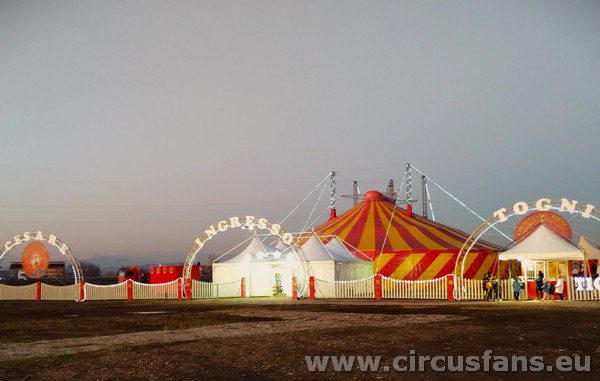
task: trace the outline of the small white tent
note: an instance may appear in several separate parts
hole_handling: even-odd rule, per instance
[[[371,262],[364,261],[352,255],[340,241],[335,236],[325,245],[322,241],[314,232],[300,247],[301,252],[309,263],[310,271],[315,278],[330,281],[342,281],[362,279],[372,276],[373,272]]]
[[[600,259],[600,247],[597,246],[590,242],[591,241],[586,238],[587,237],[581,236],[578,244],[585,252],[589,260],[590,259]]]
[[[258,236],[254,235],[247,246],[238,254],[228,259],[218,259],[213,262],[213,283],[227,283],[246,278],[247,296],[273,296],[276,279],[281,282],[282,289],[284,294],[291,295],[291,278],[297,272],[301,272],[301,267],[295,252],[291,248],[287,247],[283,250],[264,244]]]
[[[540,225],[534,232],[508,250],[499,254],[499,260],[505,261],[509,260],[530,261],[540,260],[544,261],[579,260],[584,260],[584,251],[566,239],[553,232],[544,225]]]

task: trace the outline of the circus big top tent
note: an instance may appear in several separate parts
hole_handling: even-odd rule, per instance
[[[317,233],[324,236],[337,235],[354,254],[363,259],[373,261],[374,272],[393,278],[409,280],[437,278],[453,272],[456,259],[461,247],[469,235],[456,229],[417,215],[400,207],[396,207],[392,201],[377,191],[369,191],[364,195],[364,200],[352,208],[315,229]],[[466,260],[464,277],[469,278],[482,278],[485,273],[495,270],[499,248],[492,244],[479,240],[470,252]]]

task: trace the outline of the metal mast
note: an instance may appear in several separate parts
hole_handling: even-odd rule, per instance
[[[421,177],[422,191],[422,207],[423,217],[428,218],[428,200],[427,189],[426,178],[423,174]]]
[[[333,219],[337,217],[336,210],[336,175],[335,171],[332,171],[330,175],[330,208],[329,206],[330,212],[330,219]]]

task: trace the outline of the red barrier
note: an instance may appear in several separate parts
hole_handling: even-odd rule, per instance
[[[380,274],[376,274],[374,277],[374,286],[375,296],[375,300],[381,300],[382,296],[382,279]]]
[[[177,283],[178,287],[177,292],[177,296],[178,300],[182,300],[183,299],[182,290],[182,278],[178,278]]]
[[[40,281],[39,280],[36,284],[36,300],[38,301],[42,301],[41,294],[42,285]]]
[[[311,300],[315,300],[315,280],[314,276],[310,276],[309,279],[309,299]]]
[[[295,276],[293,276],[292,279],[292,300],[298,300],[297,287],[297,281]]]
[[[186,281],[185,288],[186,300],[191,300],[192,298],[192,280],[191,278],[187,278]]]
[[[241,297],[244,298],[246,297],[246,281],[245,277],[242,277],[241,280]]]
[[[84,281],[80,281],[80,301],[84,301],[85,299],[85,283]]]
[[[129,280],[128,278],[126,286],[127,290],[127,300],[129,301],[133,300],[133,284],[130,278]]]
[[[454,276],[449,275],[448,277],[447,275],[447,300],[450,301],[454,301],[454,291],[455,287],[454,280],[455,279]]]

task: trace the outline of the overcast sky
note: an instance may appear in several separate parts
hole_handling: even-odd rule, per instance
[[[337,170],[340,193],[351,193],[351,180],[358,179],[361,190],[384,189],[389,177],[399,182],[406,162],[413,163],[485,216],[518,200],[532,201],[542,196],[568,197],[600,206],[598,166],[600,154],[600,1],[451,1],[176,1],[85,1],[1,1],[0,6],[0,177],[0,241],[22,231],[41,229],[61,236],[81,258],[106,255],[182,261],[193,240],[206,226],[232,215],[254,214],[279,221],[333,169]],[[431,190],[437,219],[470,231],[478,221],[439,192]],[[283,225],[290,231],[301,228],[321,190]],[[211,251],[229,247],[235,235],[218,237]],[[598,224],[581,227],[600,241]],[[339,201],[340,212],[349,207],[351,200]],[[327,204],[322,201],[313,216],[319,215]]]

